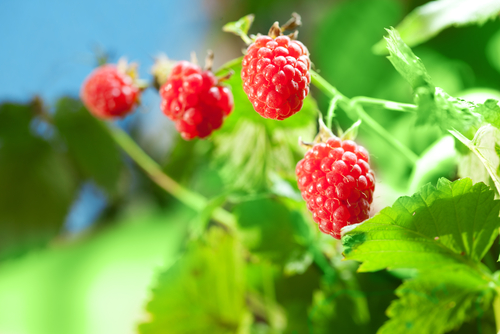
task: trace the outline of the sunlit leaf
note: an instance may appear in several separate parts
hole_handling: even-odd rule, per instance
[[[384,209],[372,218],[345,234],[342,239],[346,258],[362,262],[359,271],[374,271],[387,268],[415,268],[420,269],[454,267],[460,266],[480,270],[477,263],[486,253],[498,234],[500,201],[494,200],[494,191],[482,183],[473,185],[471,179],[463,179],[453,182],[441,178],[436,187],[427,184],[417,193],[410,197],[400,197],[393,206]]]
[[[139,327],[139,332],[144,334],[167,333],[203,334],[208,333],[235,333],[247,314],[245,302],[245,279],[244,275],[245,265],[242,249],[237,240],[219,228],[212,228],[206,236],[205,240],[191,244],[186,254],[173,266],[161,275],[158,282],[153,290],[153,297],[146,307],[151,319]]]
[[[399,32],[405,43],[411,46],[415,46],[432,38],[445,29],[452,26],[458,27],[475,24],[483,25],[486,21],[495,18],[500,11],[500,3],[495,0],[441,0],[430,2],[418,7],[409,14],[403,20],[396,28]],[[381,54],[385,53],[385,42],[381,41],[374,46],[374,52]]]

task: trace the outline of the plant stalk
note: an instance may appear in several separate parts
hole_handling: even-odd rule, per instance
[[[496,329],[497,333],[500,333],[500,295],[498,291],[494,299],[493,304],[494,315],[495,319]]]
[[[336,99],[337,103],[345,110],[347,114],[353,121],[357,121],[357,117],[376,134],[397,150],[413,164],[415,164],[418,159],[417,155],[392,135],[365,112],[359,103],[381,104],[386,105],[389,101],[367,98],[355,98],[351,100],[341,93],[317,73],[311,70],[311,83],[313,84],[331,99]],[[394,103],[394,106],[406,110],[411,109],[410,105]]]
[[[200,194],[190,191],[179,184],[163,172],[160,166],[139,147],[130,137],[125,131],[115,126],[105,124],[101,122],[118,145],[146,172],[155,183],[187,206],[198,212],[204,210],[208,204],[208,200]],[[212,218],[232,230],[235,228],[236,222],[234,215],[220,207],[212,211]]]

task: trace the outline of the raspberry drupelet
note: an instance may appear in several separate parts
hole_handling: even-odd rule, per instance
[[[228,87],[220,85],[217,79],[210,70],[203,71],[198,65],[185,61],[179,61],[172,68],[168,80],[160,87],[161,104],[161,108],[164,114],[174,121],[177,129],[181,134],[184,139],[189,140],[196,137],[203,138],[207,137],[215,130],[220,128],[223,122],[224,118],[230,114],[234,106],[232,93]]]
[[[274,38],[270,36],[260,36],[248,47],[247,54],[243,57],[241,75],[243,82],[243,88],[254,108],[261,116],[272,119],[283,120],[297,113],[302,107],[304,98],[308,95],[311,78],[309,71],[310,67],[309,53],[307,49],[301,42],[291,39],[287,36],[278,36]]]
[[[80,95],[83,102],[92,114],[100,118],[106,119],[116,117],[123,117],[133,110],[140,96],[140,90],[131,77],[116,66],[111,64],[106,64],[95,69],[87,78],[83,84]]]
[[[369,154],[365,148],[357,145],[354,141],[348,140],[343,141],[336,137],[327,139],[326,143],[320,143],[313,146],[297,164],[296,171],[298,186],[307,205],[308,210],[312,212],[314,221],[318,224],[321,231],[340,240],[340,230],[345,226],[362,222],[369,217],[370,206],[373,200],[373,195],[375,184],[374,174],[369,165]]]

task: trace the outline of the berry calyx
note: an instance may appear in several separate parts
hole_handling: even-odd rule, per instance
[[[161,87],[159,91],[161,98],[161,108],[164,114],[174,121],[177,129],[181,134],[184,139],[189,140],[197,137],[204,138],[208,136],[215,130],[220,128],[223,123],[224,118],[230,114],[234,106],[232,93],[228,87],[220,85],[219,81],[210,70],[202,70],[199,66],[187,61],[178,61],[171,69],[168,79]]]
[[[132,65],[127,69],[127,64],[122,62],[117,65],[110,64],[106,64],[97,68],[87,77],[82,86],[80,95],[84,104],[93,115],[100,118],[107,119],[115,117],[122,117],[130,113],[139,101],[140,93],[140,85],[135,81],[136,73],[136,68]]]
[[[338,240],[341,236],[340,230],[345,226],[362,222],[369,217],[370,206],[373,200],[373,194],[375,186],[374,174],[369,165],[369,155],[366,149],[351,140],[342,140],[336,137],[331,137],[323,143],[315,144],[305,155],[304,159],[300,160],[296,167],[296,174],[299,188],[309,210],[313,215],[313,220],[318,224],[321,231],[332,236]]]
[[[254,108],[261,116],[272,119],[283,120],[297,113],[302,107],[304,98],[308,95],[311,78],[309,71],[311,65],[307,48],[300,41],[294,40],[297,34],[293,34],[285,37],[282,32],[286,29],[294,28],[300,24],[300,16],[296,15],[280,29],[277,21],[273,26],[267,36],[258,36],[248,48],[242,62],[241,77],[243,81],[243,88]]]

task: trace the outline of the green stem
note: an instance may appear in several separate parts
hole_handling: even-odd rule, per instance
[[[243,56],[242,56],[229,61],[225,63],[218,69],[214,72],[215,76],[218,76],[224,73],[224,71],[226,71],[239,64],[241,64],[242,60],[243,60]]]
[[[331,99],[328,110],[327,114],[326,123],[327,126],[331,131],[332,127],[332,121],[334,116],[334,112],[336,107],[337,101],[338,99],[334,97],[334,98]]]
[[[187,206],[198,212],[202,211],[208,206],[208,200],[204,197],[183,187],[163,172],[160,166],[139,147],[130,137],[126,132],[119,128],[114,126],[108,126],[101,122],[102,125],[107,129],[114,140],[150,177],[155,183]],[[220,207],[212,211],[212,218],[231,229],[235,227],[236,220],[232,214]]]
[[[326,95],[331,99],[335,98],[341,107],[353,121],[357,121],[357,118],[361,119],[365,125],[369,127],[372,131],[383,139],[389,144],[396,149],[413,164],[418,160],[418,156],[412,151],[393,136],[365,112],[361,106],[355,99],[351,100],[346,97],[317,73],[311,70],[311,82]],[[366,98],[358,98],[358,101],[371,102],[383,103],[387,104],[388,101]],[[406,109],[409,105],[405,105]],[[400,106],[403,104],[397,104]]]
[[[412,113],[416,111],[417,107],[416,105],[410,104],[401,103],[385,100],[367,97],[362,96],[358,96],[351,99],[351,103],[360,104],[370,106],[379,106],[384,108],[384,109],[404,112],[408,112]]]
[[[416,164],[419,158],[416,154],[394,137],[384,128],[381,125],[368,115],[359,104],[355,109],[360,119],[374,132],[380,137],[393,147],[397,149],[401,153],[413,164]]]
[[[497,293],[494,299],[493,304],[494,315],[495,319],[496,327],[496,331],[500,333],[500,295],[497,290]]]

